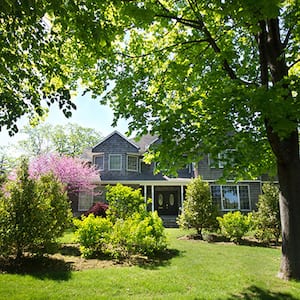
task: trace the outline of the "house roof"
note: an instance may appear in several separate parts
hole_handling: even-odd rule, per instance
[[[158,140],[158,137],[150,134],[145,134],[147,135],[144,135],[140,138],[135,138],[133,139],[138,146],[139,146],[141,153],[142,153],[146,152],[151,144]]]
[[[110,138],[111,137],[116,134],[118,135],[129,143],[137,149],[139,150],[140,148],[140,146],[136,143],[122,134],[116,130],[114,131],[104,138],[96,145],[93,148],[93,149],[100,145]]]

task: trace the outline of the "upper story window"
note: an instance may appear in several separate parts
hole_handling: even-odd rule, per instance
[[[218,208],[224,211],[237,210],[250,210],[250,206],[249,187],[248,185],[211,185],[211,191],[212,197],[214,204],[216,204]]]
[[[139,166],[139,161],[138,156],[134,155],[128,155],[127,158],[127,170],[129,171],[133,171],[138,172]]]
[[[120,154],[110,154],[109,157],[109,170],[113,170],[118,171],[122,169],[122,155]]]
[[[217,167],[221,169],[225,167],[226,163],[228,163],[228,160],[230,160],[229,154],[236,150],[234,149],[229,149],[225,151],[222,151],[224,152],[218,154],[217,161],[213,160],[210,154],[208,156],[208,163],[211,168],[215,168]]]
[[[94,157],[94,164],[98,170],[99,168],[100,172],[102,170],[104,170],[104,154],[100,154],[95,156]]]

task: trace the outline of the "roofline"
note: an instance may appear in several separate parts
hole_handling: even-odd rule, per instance
[[[93,149],[95,148],[107,140],[112,136],[115,134],[117,134],[122,138],[132,145],[133,146],[138,150],[141,148],[136,144],[130,140],[124,135],[119,132],[119,131],[116,130],[114,131],[102,139],[99,143],[92,147],[92,152],[93,154]]]

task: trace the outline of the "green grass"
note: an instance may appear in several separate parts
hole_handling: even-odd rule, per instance
[[[19,274],[0,274],[0,299],[290,299],[300,299],[300,282],[285,282],[276,277],[280,261],[280,250],[276,249],[233,245],[234,244],[210,243],[193,240],[176,239],[185,233],[178,229],[167,229],[173,255],[170,259],[164,260],[157,264],[126,267],[116,267],[73,272],[65,270],[64,272],[41,272],[23,275]],[[64,238],[64,242],[70,242],[73,234],[69,232]]]

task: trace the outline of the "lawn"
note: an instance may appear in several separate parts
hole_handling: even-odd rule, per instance
[[[131,266],[127,264],[100,264],[95,268],[86,269],[79,271],[72,271],[69,264],[62,261],[57,261],[57,267],[49,268],[41,266],[39,270],[13,272],[0,274],[0,299],[152,299],[291,299],[300,299],[300,282],[285,282],[276,277],[280,260],[280,249],[244,246],[239,246],[228,243],[209,243],[196,240],[177,239],[187,233],[177,229],[167,229],[170,243],[170,250],[168,256],[151,263],[137,263]],[[63,242],[69,242],[73,234],[69,233],[64,237]],[[64,266],[63,271],[60,265]]]

